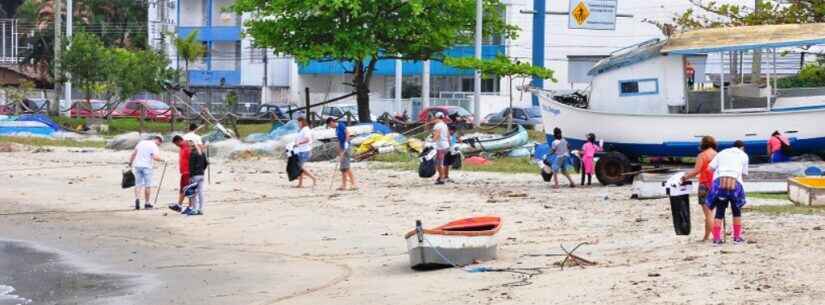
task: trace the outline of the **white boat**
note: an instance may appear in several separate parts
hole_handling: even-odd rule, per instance
[[[432,229],[424,229],[420,221],[416,221],[416,228],[408,232],[405,236],[411,267],[417,270],[423,270],[436,268],[465,266],[478,262],[496,259],[497,245],[496,235],[499,231],[501,226],[501,218],[496,216],[482,216],[456,220]]]
[[[466,137],[462,138],[458,146],[460,151],[465,154],[470,154],[484,152],[492,152],[510,150],[523,146],[528,142],[529,138],[527,130],[518,124],[517,128],[507,133],[500,136],[493,136],[488,138],[470,137]]]
[[[745,141],[747,153],[754,155],[765,155],[767,141],[774,131],[780,131],[789,138],[791,146],[796,153],[817,153],[825,151],[825,130],[821,122],[825,121],[825,93],[810,95],[806,98],[776,90],[776,76],[771,76],[771,68],[767,68],[765,84],[761,86],[726,80],[726,67],[722,67],[721,78],[727,85],[714,92],[689,90],[686,74],[688,58],[703,54],[720,53],[725,63],[727,54],[740,53],[756,49],[776,56],[779,48],[825,44],[825,24],[791,24],[699,30],[676,35],[665,41],[653,40],[619,51],[596,64],[589,73],[593,78],[585,105],[566,103],[553,91],[531,90],[540,99],[544,124],[548,138],[552,138],[553,127],[559,127],[572,147],[581,147],[588,133],[594,133],[605,142],[605,149],[609,151],[597,163],[597,178],[604,184],[620,183],[627,180],[632,161],[642,156],[696,156],[701,137],[708,135],[715,137],[721,149],[729,147],[737,140]],[[763,60],[763,66],[769,66],[769,60]]]

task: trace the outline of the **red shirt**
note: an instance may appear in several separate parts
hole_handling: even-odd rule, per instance
[[[788,139],[781,135],[778,136],[773,136],[768,140],[768,144],[769,150],[771,154],[777,151],[781,150],[782,144],[783,141],[787,146],[789,144]]]
[[[179,162],[180,174],[183,175],[189,175],[189,163],[190,149],[188,145],[186,145],[180,148],[179,157]]]
[[[717,153],[714,149],[706,149],[705,151],[701,152],[698,156],[696,161],[695,168],[699,173],[698,177],[699,183],[709,188],[712,184],[713,180],[713,171],[709,167],[710,162],[713,160]]]

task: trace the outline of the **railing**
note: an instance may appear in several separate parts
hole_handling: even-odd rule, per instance
[[[18,56],[20,33],[18,33],[18,21],[15,19],[0,19],[0,64],[14,64],[18,63],[20,59]]]

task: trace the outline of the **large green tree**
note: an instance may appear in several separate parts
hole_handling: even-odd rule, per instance
[[[269,48],[278,53],[293,55],[301,64],[313,60],[337,60],[351,63],[352,86],[357,94],[359,121],[370,122],[369,95],[369,86],[378,61],[384,59],[424,60],[442,58],[445,50],[453,46],[472,43],[476,0],[316,0],[312,1],[296,0],[237,0],[231,9],[241,14],[250,13],[254,17],[245,22],[246,34],[251,36],[257,46]],[[517,28],[507,25],[503,19],[504,6],[500,0],[484,0],[484,35],[515,36]]]
[[[464,69],[473,69],[478,70],[485,75],[492,76],[507,77],[509,85],[509,106],[511,110],[513,106],[513,79],[518,78],[539,77],[543,79],[548,79],[555,82],[554,71],[542,67],[534,66],[529,63],[514,61],[503,55],[499,55],[494,58],[487,60],[480,60],[472,57],[450,58],[446,58],[445,63],[451,66]],[[513,111],[509,111],[508,122],[508,130],[512,127]]]
[[[776,24],[809,23],[816,23],[825,22],[825,1],[817,0],[792,0],[784,1],[770,0],[740,1],[734,4],[730,3],[721,3],[714,1],[689,0],[695,6],[674,17],[674,23],[684,30],[688,30],[713,27]]]
[[[69,43],[65,46],[61,60],[61,65],[65,73],[60,75],[61,80],[67,79],[78,86],[78,87],[84,94],[85,99],[88,103],[93,95],[102,91],[101,88],[106,86],[110,80],[114,67],[114,57],[110,49],[106,48],[100,38],[93,34],[85,32],[79,32],[74,35]]]

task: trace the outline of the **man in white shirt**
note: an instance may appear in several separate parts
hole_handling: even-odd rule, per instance
[[[432,138],[435,143],[436,155],[436,164],[438,173],[438,177],[435,184],[444,184],[449,176],[448,167],[445,162],[448,151],[450,147],[450,133],[447,125],[444,121],[444,114],[438,111],[435,115],[435,124],[433,128],[433,134]]]
[[[740,244],[745,242],[741,235],[742,229],[741,208],[746,203],[745,192],[743,186],[743,176],[748,174],[749,159],[748,155],[744,152],[745,147],[744,142],[738,140],[734,143],[734,147],[723,150],[716,155],[709,165],[710,169],[714,170],[714,180],[706,200],[706,204],[708,208],[716,210],[714,223],[712,228],[713,242],[716,246],[723,243],[721,238],[723,221],[725,218],[725,211],[730,203],[733,216],[733,235],[734,243]]]
[[[157,161],[164,162],[161,158],[158,146],[162,143],[163,139],[159,136],[154,136],[150,139],[140,141],[134,150],[130,157],[129,166],[133,167],[133,171],[135,178],[135,209],[140,210],[140,194],[144,193],[145,196],[144,209],[152,209],[153,207],[150,203],[150,198],[152,185],[153,161]]]
[[[315,186],[317,182],[317,178],[307,170],[304,165],[311,158],[312,144],[313,140],[311,130],[308,125],[307,119],[302,116],[297,119],[300,129],[295,139],[293,150],[298,156],[298,164],[301,169],[301,173],[298,178],[298,183],[297,188],[303,187],[303,180],[305,176],[310,178],[313,182],[313,186]]]
[[[189,132],[183,135],[183,140],[189,142],[191,142],[197,146],[198,146],[201,151],[205,149],[203,144],[202,137],[197,134],[196,132],[199,128],[196,124],[192,123],[191,122],[188,128]]]

